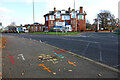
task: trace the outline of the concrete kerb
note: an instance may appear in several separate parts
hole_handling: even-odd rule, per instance
[[[104,67],[116,72],[119,72],[120,74],[120,70],[117,69],[109,66],[105,64],[98,62],[86,57],[76,54],[72,52],[67,51],[68,53],[77,57],[82,58],[86,60],[94,63]],[[39,43],[42,43],[48,46],[61,50],[66,51],[66,50],[56,47],[46,43],[42,42]],[[33,41],[34,41],[34,40],[33,39]],[[36,39],[36,41],[37,41],[37,40]],[[39,42],[39,41],[38,40],[38,42]]]

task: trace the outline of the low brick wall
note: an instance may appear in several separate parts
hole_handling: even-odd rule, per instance
[[[96,32],[94,31],[83,31],[86,32]]]
[[[113,29],[112,31],[108,30],[106,31],[97,31],[100,32],[113,32]],[[94,31],[84,31],[80,33],[89,32],[96,32]]]
[[[113,32],[113,29],[112,31],[108,30],[109,31],[97,31],[100,32]]]
[[[106,31],[98,31],[98,32],[113,32],[113,30],[111,31],[110,30],[106,30]],[[95,32],[95,31],[80,31],[80,33],[84,33],[84,32]],[[74,32],[74,31],[68,31],[68,32]],[[56,31],[51,31],[51,32],[56,32]],[[62,32],[62,31],[57,31],[57,32]],[[76,32],[76,31],[75,31]]]

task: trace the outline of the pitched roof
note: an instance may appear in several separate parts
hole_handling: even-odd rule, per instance
[[[75,10],[70,11],[70,14],[69,11],[65,10],[57,10],[55,11],[58,12],[62,15],[70,15],[71,12],[75,12],[73,11]],[[44,17],[48,15],[54,15],[56,13],[53,11],[49,11],[49,13],[45,14]],[[77,11],[80,11],[78,10],[75,11],[77,14],[78,15],[87,15],[85,11],[82,13],[77,13]],[[62,13],[61,12],[61,11],[65,11],[65,13]]]

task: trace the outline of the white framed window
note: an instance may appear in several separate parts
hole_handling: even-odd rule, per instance
[[[72,21],[71,19],[71,23],[72,25]]]
[[[60,13],[56,13],[56,18],[60,18],[60,16],[61,18]]]
[[[36,27],[36,32],[37,30],[37,25]]]
[[[28,30],[30,27],[31,26],[28,26]]]
[[[77,9],[77,13],[80,13],[79,9],[78,11]]]
[[[68,14],[66,17],[66,20],[70,20],[70,16]]]
[[[34,28],[32,27],[31,27],[32,29]]]
[[[70,20],[70,16],[68,15],[62,15],[62,20]]]
[[[53,24],[53,21],[51,21],[51,24]]]
[[[62,20],[65,20],[65,15],[62,15]]]
[[[72,14],[74,15],[71,15],[71,18],[76,18],[76,15]]]
[[[83,20],[84,19],[84,15],[78,15],[78,20],[82,20],[81,19]]]
[[[38,28],[41,30],[41,27]]]
[[[65,14],[65,11],[61,11],[62,14]]]
[[[48,21],[48,16],[46,16],[46,21]]]
[[[54,20],[54,15],[51,15],[49,16],[50,20]]]
[[[71,18],[76,18],[76,13],[74,12],[71,13]]]

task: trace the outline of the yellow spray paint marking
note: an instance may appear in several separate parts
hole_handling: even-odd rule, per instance
[[[68,63],[74,65],[72,66],[77,66],[72,62],[68,61]]]
[[[49,66],[47,69],[46,65],[45,67],[44,64],[38,64],[38,66],[41,66],[45,68],[43,69],[45,69],[49,72],[52,72],[49,70]]]

